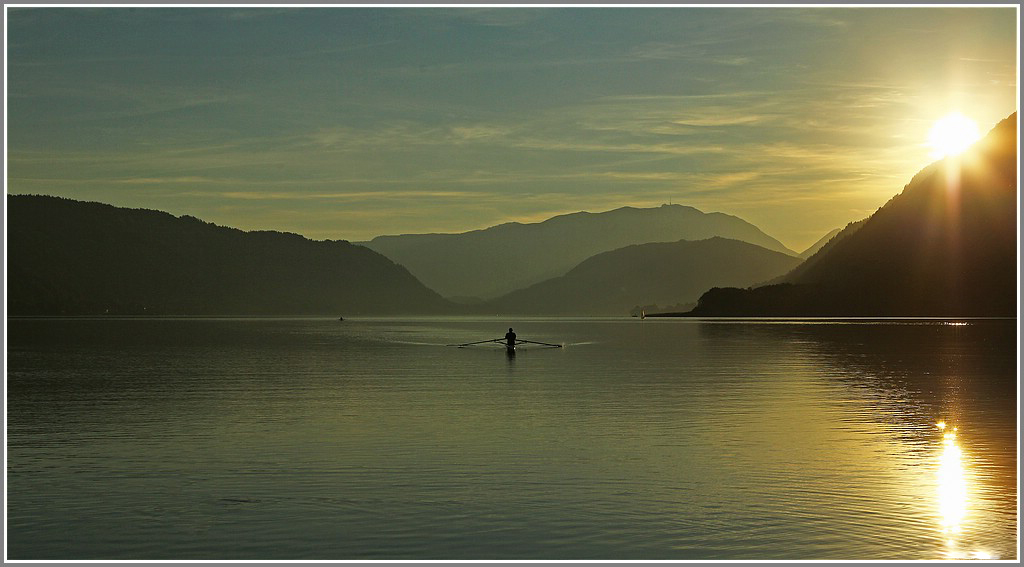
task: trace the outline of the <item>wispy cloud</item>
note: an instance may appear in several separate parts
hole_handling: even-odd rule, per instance
[[[209,197],[221,199],[255,200],[260,201],[365,201],[379,201],[395,199],[407,200],[466,199],[490,198],[492,193],[478,193],[463,191],[439,191],[433,190],[411,191],[377,191],[319,193],[311,192],[274,192],[252,191],[198,192],[192,192],[188,194],[197,197]]]
[[[71,102],[80,109],[73,114],[55,112],[48,118],[52,121],[107,121],[122,118],[137,118],[175,111],[192,109],[218,104],[238,104],[244,100],[244,96],[227,88],[203,86],[182,86],[150,85],[137,83],[90,82],[74,84],[64,80],[49,82],[38,81],[29,83],[17,82],[8,92],[9,102],[17,112],[24,105],[30,105],[39,99]]]
[[[450,16],[464,21],[486,26],[515,28],[533,23],[544,16],[544,9],[540,8],[529,9],[504,7],[489,8],[465,7],[444,12]]]

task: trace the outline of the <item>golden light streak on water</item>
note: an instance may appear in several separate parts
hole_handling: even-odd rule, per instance
[[[946,548],[945,553],[947,559],[978,559],[983,560],[994,559],[990,553],[980,550],[969,552],[959,548],[958,537],[967,518],[970,504],[968,493],[969,489],[963,451],[959,445],[957,433],[959,427],[953,427],[951,431],[942,433],[942,446],[937,474],[937,496],[941,528],[944,536]],[[947,426],[943,420],[935,424],[942,432]]]
[[[966,514],[968,501],[967,496],[967,484],[965,479],[962,458],[962,452],[956,441],[958,435],[954,432],[943,434],[943,449],[940,458],[938,477],[939,505],[942,526],[945,531],[953,533],[958,532]]]

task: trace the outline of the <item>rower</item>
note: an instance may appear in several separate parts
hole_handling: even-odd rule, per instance
[[[505,336],[507,347],[514,347],[516,343],[516,334],[511,327],[509,329]]]

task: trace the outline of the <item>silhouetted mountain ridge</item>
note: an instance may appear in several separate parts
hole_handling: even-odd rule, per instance
[[[1016,316],[1017,301],[1017,117],[1015,112],[964,154],[933,163],[914,176],[904,189],[844,238],[842,233],[806,262],[782,278],[780,284],[748,290],[714,288],[702,296],[691,316]]]
[[[562,314],[587,315],[625,315],[635,306],[654,304],[671,305],[695,301],[704,290],[716,285],[744,286],[759,283],[786,272],[801,261],[796,257],[745,242],[719,237],[709,239],[633,245],[595,255],[576,266],[563,276],[547,280],[488,302],[479,308],[483,312],[557,315]]]
[[[377,253],[345,241],[313,241],[296,234],[272,231],[247,232],[208,223],[191,216],[176,217],[161,211],[119,208],[110,205],[44,196],[8,195],[8,313],[15,315],[145,314],[150,315],[310,315],[447,312],[451,305],[416,280],[408,271]]]
[[[720,213],[704,213],[694,208],[677,205],[664,205],[656,208],[625,207],[599,213],[579,212],[556,216],[539,223],[506,223],[488,228],[457,234],[412,234],[378,237],[364,244],[406,267],[428,286],[447,297],[457,296],[491,298],[564,274],[581,262],[593,255],[630,245],[654,242],[675,242],[681,239],[698,240],[719,236],[744,241],[790,255],[796,254],[751,224],[737,217]]]

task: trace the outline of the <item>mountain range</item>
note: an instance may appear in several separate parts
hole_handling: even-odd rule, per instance
[[[1017,117],[1016,112],[996,126],[965,153],[935,162],[915,175],[906,188],[868,218],[850,225],[801,265],[771,285],[751,289],[713,288],[702,296],[690,316],[1016,316],[1017,304],[1017,198]]]
[[[706,239],[716,236],[749,242],[767,249],[795,256],[794,252],[753,225],[737,217],[720,213],[705,213],[689,206],[664,205],[656,208],[625,207],[599,213],[581,212],[557,216],[538,223],[508,223],[484,229],[455,234],[413,234],[377,237],[363,244],[408,268],[420,281],[443,296],[491,299],[554,277],[563,276],[581,262],[594,255],[636,244]]]
[[[799,256],[740,218],[677,205],[646,209],[626,207],[600,213],[579,212],[529,224],[510,223],[467,233],[378,237],[364,246],[338,240],[313,241],[296,234],[268,231],[244,231],[215,225],[193,217],[43,196],[7,195],[7,308],[10,315],[265,315],[394,314],[625,314],[638,306],[696,304],[689,316],[1015,316],[1017,305],[1017,127],[1014,113],[963,155],[938,161],[918,173],[905,188],[871,216],[827,235]],[[479,298],[470,304],[457,304],[444,298],[459,295]]]
[[[295,234],[267,231],[248,232],[214,225],[189,216],[176,217],[161,211],[119,208],[108,205],[47,196],[9,195],[6,200],[8,209],[7,308],[10,315],[292,315],[420,313],[450,312],[453,306],[418,281],[406,269],[367,248],[344,241],[312,241]]]
[[[372,250],[343,241],[312,241],[295,234],[268,231],[247,232],[208,223],[193,217],[46,196],[16,195],[8,196],[8,310],[15,315],[292,315],[422,313],[500,313],[625,315],[634,305],[677,305],[694,302],[701,291],[716,285],[751,285],[782,274],[800,261],[793,255],[726,238],[631,245],[598,253],[571,267],[563,274],[476,305],[455,305],[423,285],[408,270]],[[738,232],[785,251],[781,244],[733,216],[701,213],[688,207],[668,206],[655,209],[621,209],[607,213],[566,215],[539,225],[554,235],[616,233],[605,242],[627,240],[625,231],[639,224],[653,224],[660,229],[645,232],[650,238],[666,232],[683,218],[698,219],[688,230]],[[495,243],[504,235],[503,247],[515,247],[524,225],[505,225],[503,230],[483,231]],[[556,238],[550,248],[563,249]]]

